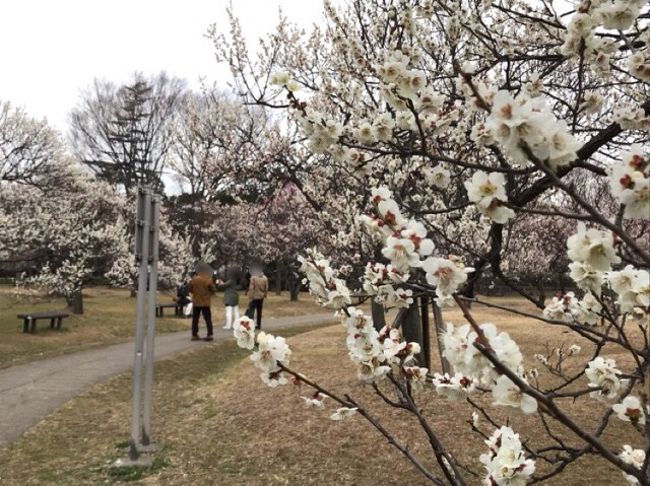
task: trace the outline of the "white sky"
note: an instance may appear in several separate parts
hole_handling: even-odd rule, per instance
[[[59,130],[66,132],[68,112],[77,102],[79,91],[89,85],[95,77],[121,82],[136,70],[149,74],[165,70],[169,73],[187,79],[191,86],[198,86],[199,77],[225,85],[231,74],[214,61],[212,43],[203,36],[209,25],[215,22],[221,31],[227,32],[228,26],[225,10],[230,0],[0,0],[0,98],[25,107],[32,116],[45,117]],[[288,17],[306,27],[319,20],[322,9],[322,0],[233,0],[235,13],[240,17],[245,34],[252,40],[275,27],[279,5]]]

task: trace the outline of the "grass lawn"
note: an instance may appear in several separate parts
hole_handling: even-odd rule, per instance
[[[63,320],[62,330],[50,330],[48,321],[38,321],[36,334],[24,334],[22,330],[23,322],[16,317],[18,313],[65,309],[64,299],[49,299],[27,300],[14,297],[9,286],[0,286],[0,368],[22,363],[32,360],[130,340],[134,333],[135,311],[135,299],[129,297],[129,291],[102,287],[87,288],[84,292],[84,315],[73,315]],[[306,294],[297,302],[290,302],[288,294],[277,295],[273,292],[265,303],[264,313],[265,317],[292,316],[323,312]],[[189,330],[190,324],[189,320],[175,318],[168,315],[173,313],[171,309],[166,309],[165,318],[158,319],[156,325],[158,333],[174,331]],[[214,297],[212,306],[215,325],[221,325],[224,313],[221,294]],[[171,296],[161,292],[158,302],[171,302]],[[244,311],[247,304],[246,296],[240,298],[240,311]]]
[[[110,468],[111,462],[125,453],[124,445],[129,432],[130,374],[125,374],[96,387],[66,404],[9,447],[0,450],[0,485],[85,485],[134,481],[138,484],[177,485],[423,485],[428,483],[359,416],[342,423],[331,423],[332,403],[323,410],[305,408],[300,397],[310,392],[291,385],[273,389],[263,386],[245,352],[236,349],[231,342],[179,355],[156,365],[154,437],[166,445],[152,470],[136,473],[130,470],[119,474]],[[296,335],[289,340],[293,350],[292,367],[340,394],[350,393],[384,422],[387,428],[423,458],[425,464],[435,464],[425,437],[413,419],[386,407],[369,388],[359,384],[344,346],[344,329],[336,325]],[[471,432],[464,420],[470,419],[471,409],[467,404],[440,399],[430,387],[419,395],[419,401],[433,428],[466,465],[482,474],[478,456],[486,450],[481,438]],[[576,343],[583,347],[583,355],[590,353],[590,346],[557,329],[475,305],[473,312],[480,322],[492,322],[509,333],[520,345],[530,367],[537,366],[531,357],[548,346]],[[593,486],[622,484],[622,476],[603,461],[588,456],[568,468],[565,476],[543,483],[551,485]],[[539,418],[501,410],[495,416],[500,423],[508,422],[531,446],[544,442]],[[614,419],[602,439],[617,449],[625,442],[640,447],[643,438],[628,425]],[[574,402],[564,402],[570,415],[581,424],[593,425],[595,413],[609,406],[585,397]],[[549,426],[568,443],[578,446],[581,442],[552,422]],[[625,358],[614,348],[605,350],[605,356],[616,358],[620,368],[625,368]],[[459,311],[445,312],[445,320],[462,323]],[[553,379],[540,369],[540,380],[546,384]],[[480,428],[489,435],[494,428],[483,421]],[[477,397],[478,403],[489,405],[491,396]],[[522,309],[532,310],[520,301],[510,301]],[[583,359],[578,359],[566,371],[574,371]],[[432,351],[434,360],[439,359],[435,345]],[[471,479],[469,484],[480,485],[479,479]],[[539,460],[538,469],[547,467]]]

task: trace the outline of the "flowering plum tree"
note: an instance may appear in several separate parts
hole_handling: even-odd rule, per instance
[[[63,295],[75,313],[83,313],[82,289],[95,272],[104,269],[119,256],[119,244],[126,224],[120,212],[121,198],[104,183],[96,181],[72,162],[66,159],[50,162],[51,174],[44,174],[36,180],[37,186],[42,188],[35,193],[15,184],[4,185],[0,191],[0,260],[13,262],[28,261],[31,271],[20,280],[21,284],[30,285],[41,288],[47,295]]]
[[[650,300],[648,226],[650,211],[650,162],[647,151],[650,129],[650,14],[646,0],[599,0],[568,2],[513,0],[350,0],[340,9],[325,1],[325,25],[306,34],[282,17],[276,31],[262,42],[260,55],[252,59],[235,18],[228,38],[213,31],[218,58],[230,65],[237,89],[249,102],[286,113],[287,132],[299,126],[303,137],[295,141],[313,155],[296,172],[301,190],[323,201],[320,214],[332,236],[325,244],[362,245],[361,228],[380,249],[366,252],[358,261],[363,287],[383,302],[401,308],[414,296],[433,296],[441,306],[458,305],[467,323],[450,323],[441,339],[450,374],[438,373],[418,362],[419,345],[404,339],[399,320],[378,330],[362,311],[351,306],[349,269],[334,269],[330,259],[313,250],[300,260],[312,294],[323,305],[336,310],[347,332],[346,344],[361,381],[373,389],[383,404],[415,417],[425,433],[438,465],[428,464],[383,425],[380,417],[349,394],[339,395],[290,367],[291,350],[283,338],[255,332],[253,324],[243,317],[234,328],[239,345],[253,351],[252,359],[266,385],[277,386],[294,379],[315,389],[305,403],[322,407],[325,396],[338,407],[331,419],[339,421],[360,414],[434,484],[465,485],[470,475],[479,475],[489,485],[520,485],[558,479],[569,465],[592,453],[619,470],[629,484],[650,485],[650,408]],[[478,302],[522,315],[520,310],[485,302],[473,295],[473,284],[486,271],[540,308],[537,314],[522,313],[553,329],[565,329],[589,343],[590,349],[582,354],[578,345],[537,358],[561,383],[545,383],[525,360],[517,343],[493,324],[477,322],[467,304]],[[508,254],[524,242],[532,215],[551,228],[564,247],[567,271],[577,290],[548,301],[517,284],[517,261]],[[487,452],[477,458],[483,472],[461,462],[428,421],[419,394],[426,385],[450,400],[465,399],[495,430],[486,432],[475,419],[471,428],[486,439]],[[496,419],[497,409],[536,416],[546,437],[528,437]],[[596,427],[573,417],[569,409],[574,400],[595,400],[599,416]],[[616,419],[628,426],[625,443],[615,443],[604,436]],[[587,179],[598,189],[610,186],[606,199],[589,197],[576,183]],[[586,358],[579,372],[569,377],[558,370],[564,360]],[[492,395],[492,408],[477,405],[476,395]],[[607,355],[614,349],[628,357],[620,361]],[[336,207],[345,209],[354,222],[342,218]],[[579,443],[563,440],[566,433]]]

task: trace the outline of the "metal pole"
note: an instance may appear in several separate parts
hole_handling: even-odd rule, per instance
[[[140,231],[140,239],[136,238],[135,258],[139,258],[139,270],[136,318],[136,330],[133,373],[133,391],[131,437],[129,456],[131,460],[137,460],[140,455],[138,448],[140,441],[141,386],[142,378],[143,352],[144,337],[145,299],[147,280],[149,254],[149,246],[151,211],[151,194],[148,188],[138,188],[138,207],[136,219],[136,233]]]
[[[152,395],[154,358],[155,331],[156,317],[155,312],[158,277],[159,239],[160,213],[160,200],[159,196],[153,196],[151,204],[151,209],[150,254],[149,260],[151,265],[150,270],[149,279],[148,307],[145,364],[144,412],[143,419],[142,443],[145,447],[150,445],[151,435]]]

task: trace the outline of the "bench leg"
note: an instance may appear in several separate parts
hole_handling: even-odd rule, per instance
[[[159,309],[159,317],[163,317],[164,315],[164,309],[165,308],[161,307]]]
[[[36,329],[36,319],[31,318],[31,332],[34,333],[35,333]]]
[[[55,325],[55,322],[56,318],[51,318],[50,321],[50,328],[53,329],[54,329]]]
[[[57,320],[57,329],[61,330],[62,320],[63,318],[61,317],[60,316]]]
[[[23,331],[24,333],[28,333],[29,331],[29,322],[28,318],[24,318],[23,323]]]

